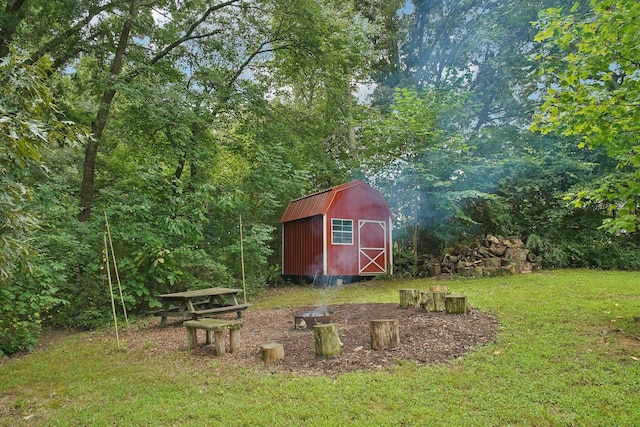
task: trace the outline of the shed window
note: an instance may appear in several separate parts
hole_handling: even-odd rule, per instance
[[[332,219],[332,244],[336,244],[353,245],[353,220],[341,219]]]

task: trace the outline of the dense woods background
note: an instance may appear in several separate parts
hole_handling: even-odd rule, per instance
[[[360,1],[302,0],[155,1],[133,0],[0,0],[0,138],[0,353],[31,348],[44,322],[65,327],[91,328],[108,322],[111,308],[103,260],[105,222],[108,218],[126,303],[133,314],[158,306],[155,294],[214,285],[240,286],[239,220],[242,216],[248,292],[279,284],[280,241],[279,219],[289,200],[357,177],[384,192],[395,215],[396,273],[415,275],[419,258],[440,255],[444,248],[489,234],[520,237],[547,268],[572,267],[640,269],[639,233],[640,161],[638,130],[640,8],[635,1],[467,0]]]

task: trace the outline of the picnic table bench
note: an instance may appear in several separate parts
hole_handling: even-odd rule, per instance
[[[206,332],[206,345],[211,344],[211,334],[213,331],[213,341],[215,348],[215,355],[219,356],[225,353],[226,349],[224,336],[223,335],[225,330],[229,330],[230,336],[229,352],[233,353],[238,349],[240,344],[240,328],[243,326],[241,321],[236,320],[208,319],[198,320],[190,320],[183,323],[187,330],[188,343],[189,351],[197,347],[197,329],[204,329]]]
[[[163,308],[153,313],[162,318],[160,325],[165,326],[167,317],[186,317],[195,320],[212,315],[237,312],[237,318],[241,318],[241,313],[248,308],[250,304],[240,304],[237,300],[237,294],[243,291],[241,289],[231,288],[214,287],[204,289],[165,294],[157,296],[163,301]]]

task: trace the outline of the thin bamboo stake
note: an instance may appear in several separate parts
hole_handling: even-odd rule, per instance
[[[240,234],[240,238],[241,260],[242,282],[243,288],[244,302],[246,305],[247,301],[246,291],[245,274],[244,258],[243,241],[243,227],[242,218],[240,214],[239,216]]]
[[[122,289],[117,266],[115,252],[114,250],[110,232],[110,229],[106,213],[106,209],[104,212],[106,229],[111,251],[113,261],[114,271],[118,286],[120,298],[123,310],[127,330],[129,330],[129,325],[126,307],[124,301]]]
[[[111,303],[112,308],[117,344],[118,348],[120,348],[119,334],[118,329],[116,312],[115,303],[113,295],[113,290],[111,277],[110,270],[108,250],[106,232],[103,235],[104,245],[104,249],[106,268],[109,286]]]

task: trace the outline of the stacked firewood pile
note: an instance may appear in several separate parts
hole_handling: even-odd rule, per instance
[[[541,267],[535,254],[527,249],[522,240],[516,237],[506,237],[487,235],[483,240],[479,240],[469,245],[458,245],[453,248],[447,248],[440,259],[431,258],[424,260],[421,274],[430,276],[451,275],[455,274],[466,277],[472,277],[493,276],[520,273],[529,273]]]

